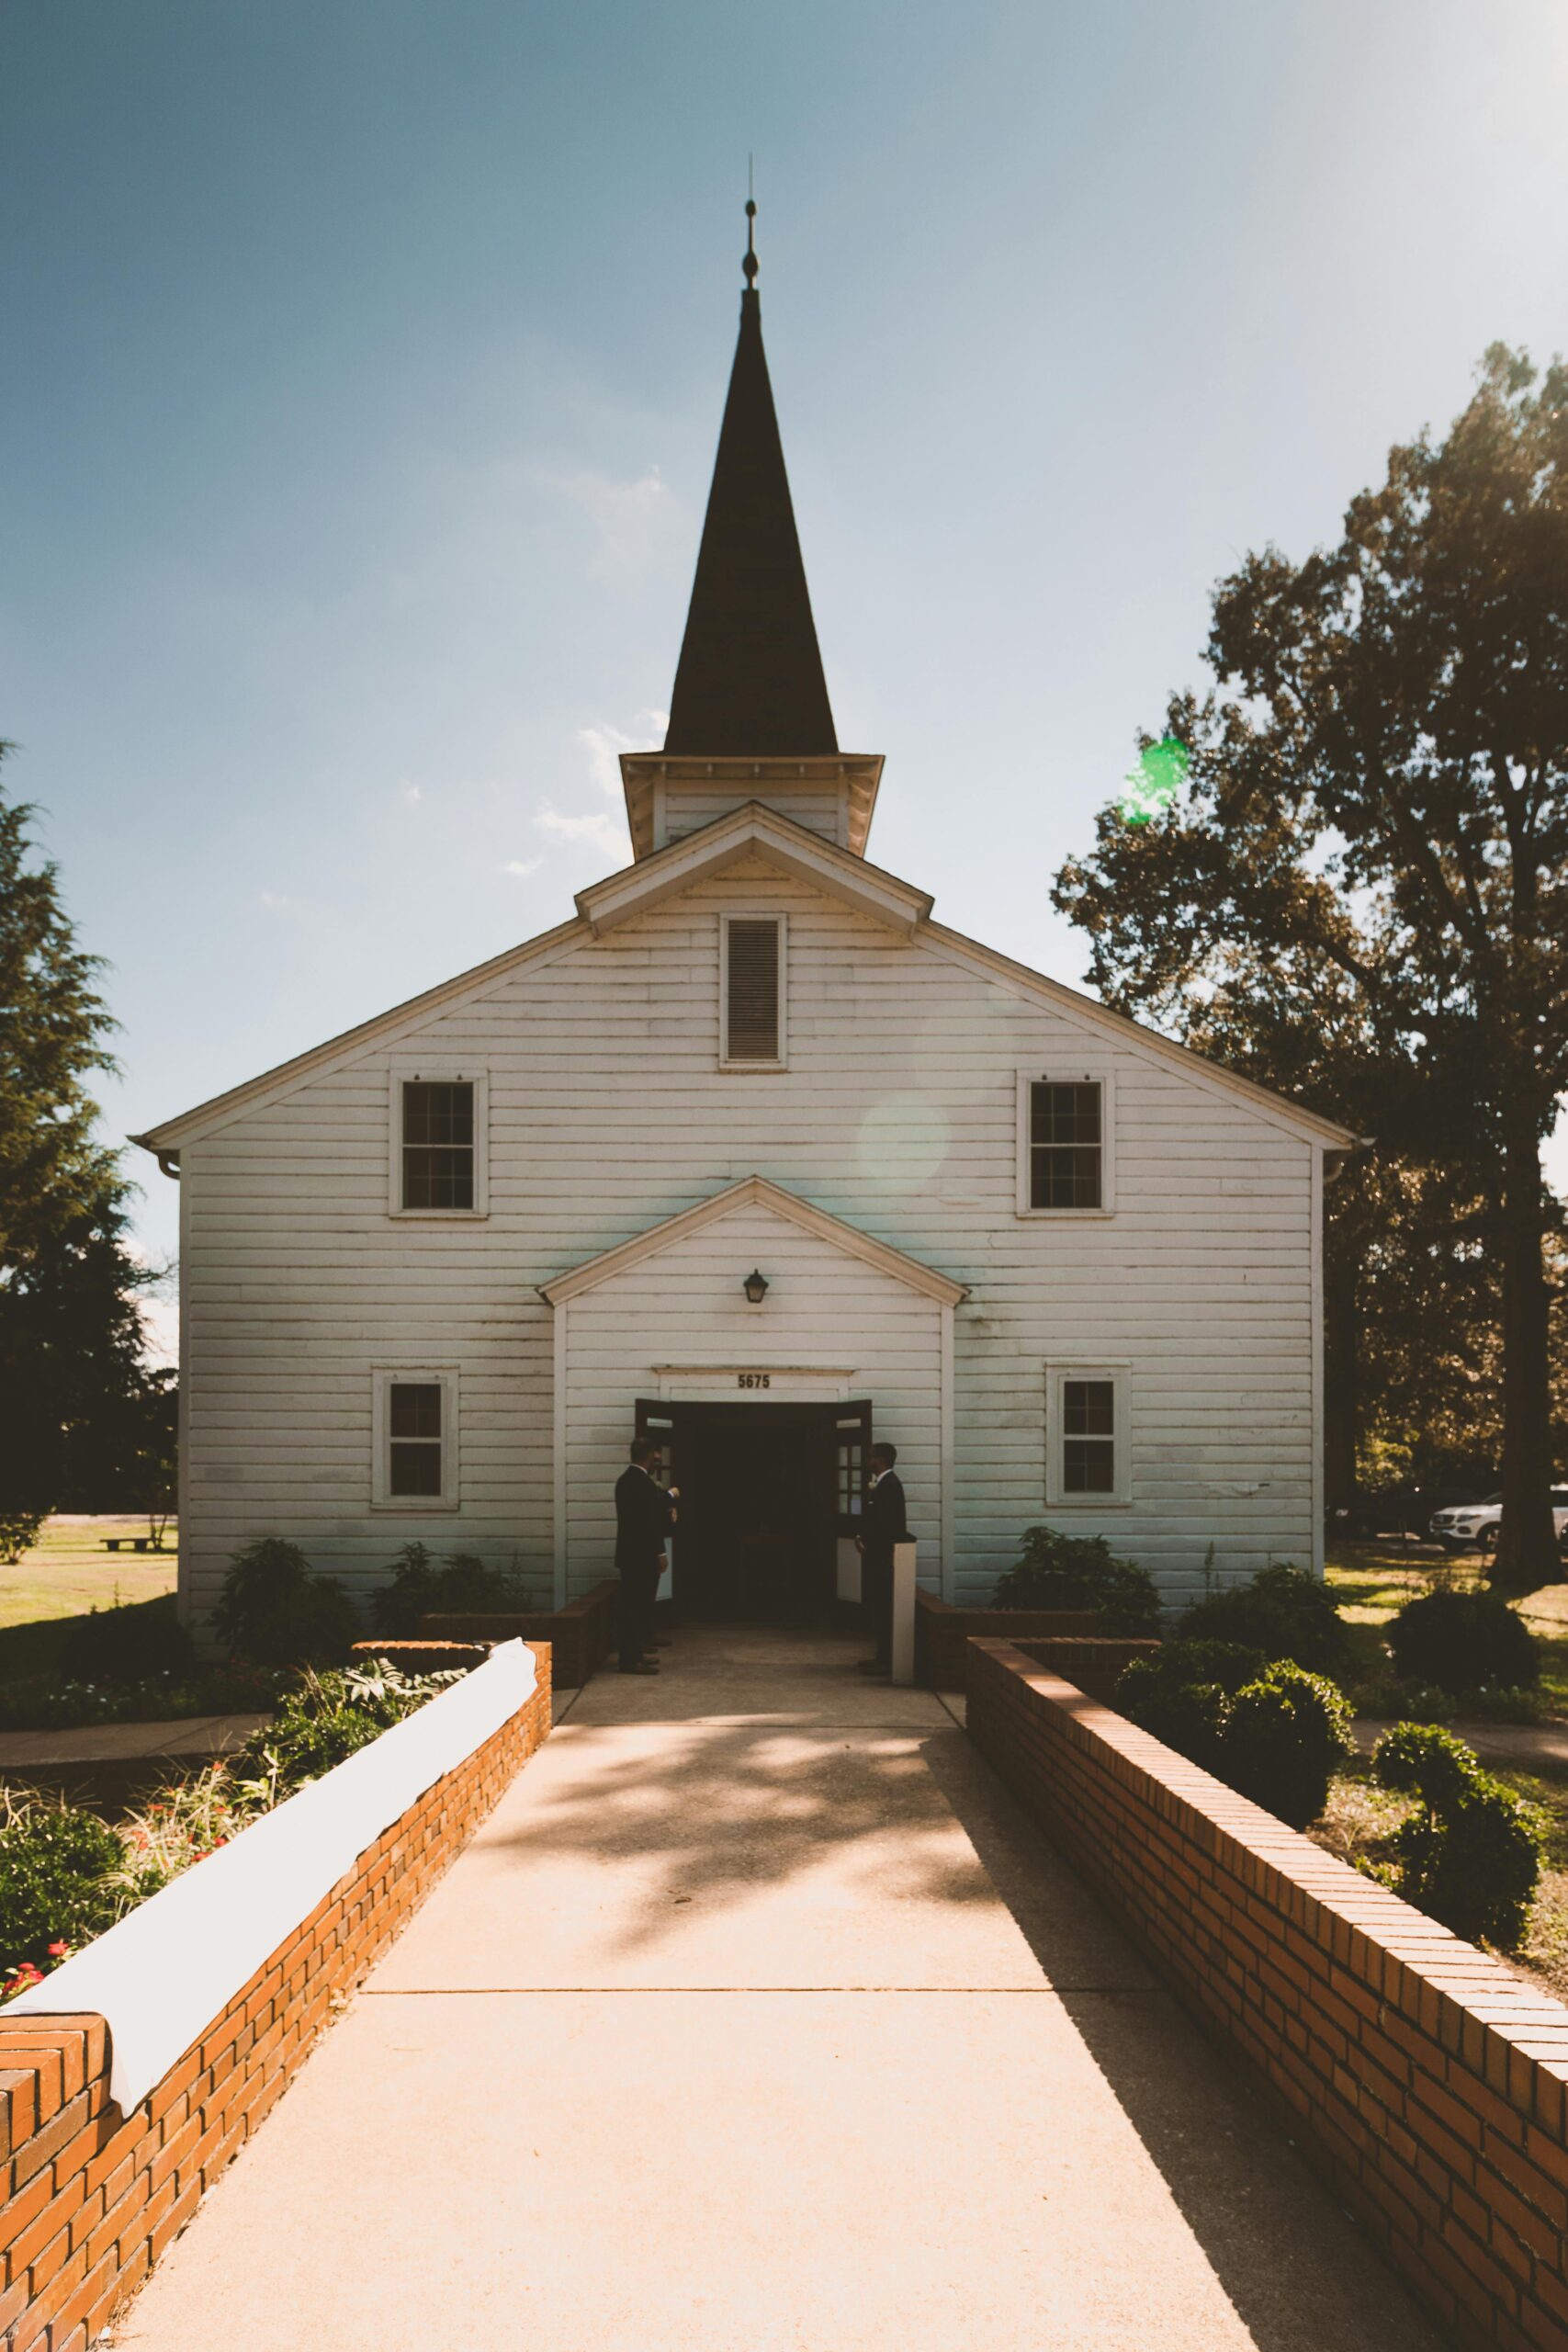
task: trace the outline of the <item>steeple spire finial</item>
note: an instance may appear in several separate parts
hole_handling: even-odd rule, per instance
[[[754,291],[759,270],[759,264],[754,246],[754,224],[757,208],[751,190],[752,183],[751,161],[749,157],[749,195],[745,209],[748,223],[748,248],[742,263],[743,273],[748,282],[748,290]]]
[[[762,342],[754,240],[755,199],[750,193],[740,326],[663,750],[680,754],[807,757],[836,753],[838,746],[814,624]]]

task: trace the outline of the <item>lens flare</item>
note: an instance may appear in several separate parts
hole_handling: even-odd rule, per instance
[[[1143,751],[1135,766],[1124,780],[1126,789],[1119,806],[1120,813],[1126,823],[1144,824],[1173,802],[1190,765],[1190,753],[1179,739],[1168,735]]]

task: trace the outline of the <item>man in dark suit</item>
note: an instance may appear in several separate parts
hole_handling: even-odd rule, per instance
[[[860,1662],[861,1671],[874,1676],[892,1674],[892,1626],[895,1545],[908,1539],[904,1487],[896,1472],[897,1448],[880,1442],[872,1447],[870,1460],[873,1474],[865,1508],[863,1537],[857,1539],[862,1557],[862,1598],[875,1638],[874,1657]]]
[[[667,1563],[666,1544],[675,1519],[674,1500],[656,1481],[651,1473],[658,1448],[639,1438],[630,1447],[630,1466],[621,1474],[615,1487],[616,1527],[615,1565],[619,1580],[619,1669],[625,1673],[655,1674],[660,1667],[647,1653],[653,1645],[654,1610],[660,1576]]]

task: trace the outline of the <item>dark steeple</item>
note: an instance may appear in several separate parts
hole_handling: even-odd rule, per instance
[[[684,755],[807,756],[836,753],[838,747],[809,600],[762,342],[750,221],[757,208],[748,200],[749,235],[739,333],[663,750]]]

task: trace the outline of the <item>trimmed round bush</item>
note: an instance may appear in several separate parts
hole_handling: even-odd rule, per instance
[[[1334,1770],[1351,1751],[1351,1712],[1340,1690],[1327,1678],[1309,1672],[1290,1660],[1280,1660],[1235,1695],[1222,1736],[1220,1771],[1229,1784],[1292,1827],[1302,1830],[1324,1812]]]
[[[1534,1688],[1540,1678],[1538,1645],[1520,1618],[1501,1596],[1493,1592],[1438,1589],[1406,1603],[1391,1623],[1387,1636],[1399,1677],[1450,1691],[1498,1688]]]
[[[336,1663],[346,1656],[359,1631],[358,1616],[347,1593],[335,1580],[312,1574],[299,1547],[276,1537],[261,1537],[233,1555],[214,1615],[215,1630],[237,1655],[265,1668]]]
[[[1289,1564],[1276,1564],[1260,1570],[1247,1584],[1213,1595],[1187,1611],[1179,1626],[1183,1637],[1216,1639],[1247,1645],[1271,1659],[1290,1660],[1314,1673],[1332,1672],[1344,1662],[1349,1649],[1346,1631],[1327,1586],[1308,1571]]]
[[[1256,1676],[1265,1662],[1258,1652],[1230,1642],[1177,1640],[1164,1643],[1154,1656],[1131,1662],[1116,1683],[1115,1706],[1131,1721],[1190,1759],[1218,1774],[1224,1729],[1234,1694]]]
[[[1382,1786],[1419,1798],[1422,1809],[1402,1824],[1391,1841],[1398,1862],[1393,1882],[1398,1894],[1461,1936],[1509,1947],[1522,1937],[1537,1885],[1545,1847],[1546,1825],[1539,1810],[1483,1768],[1470,1746],[1436,1725],[1406,1724],[1396,1726],[1380,1741],[1372,1760],[1373,1776]]]
[[[998,1582],[993,1605],[1001,1610],[1096,1611],[1104,1634],[1140,1635],[1157,1631],[1160,1620],[1160,1601],[1151,1577],[1138,1564],[1113,1554],[1105,1537],[1074,1535],[1041,1525],[1024,1531],[1019,1560]]]

